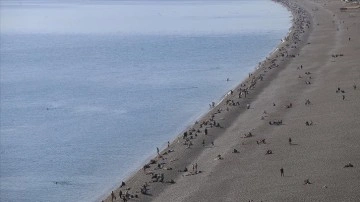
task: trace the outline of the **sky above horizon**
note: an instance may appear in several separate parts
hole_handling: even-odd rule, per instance
[[[262,2],[254,10],[254,4],[247,4],[247,1],[211,1],[212,3],[201,4],[202,1],[131,1],[77,1],[69,3],[68,1],[52,1],[48,2],[35,0],[27,1],[2,1],[1,5],[0,24],[1,34],[32,34],[36,33],[45,34],[51,33],[60,34],[223,34],[240,33],[244,30],[256,32],[268,29],[263,26],[258,26],[258,24],[267,25],[275,29],[277,25],[283,24],[277,20],[275,23],[270,16],[279,15],[279,9],[274,9],[280,5],[267,0],[257,0]],[[264,24],[264,13],[269,16]],[[284,12],[288,12],[283,8]],[[258,23],[254,23],[258,19]],[[288,18],[283,20],[288,21]]]

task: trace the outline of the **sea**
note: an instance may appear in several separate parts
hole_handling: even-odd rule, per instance
[[[0,10],[0,64],[1,86],[0,145],[0,202],[56,202],[60,201],[73,202],[99,201],[156,154],[156,147],[163,148],[187,127],[209,110],[209,102],[219,102],[228,91],[236,86],[249,75],[268,54],[272,52],[290,30],[292,18],[290,12],[280,5],[268,0],[122,0],[2,0]]]

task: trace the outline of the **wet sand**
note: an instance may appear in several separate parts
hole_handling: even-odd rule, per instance
[[[114,190],[114,199],[109,195],[104,201],[123,201],[119,196],[119,191],[127,195],[130,201],[288,201],[360,201],[360,9],[340,11],[341,7],[353,6],[338,0],[280,0],[292,11],[294,18],[294,26],[286,40],[278,46],[278,51],[270,55],[249,78],[231,92],[205,116],[186,131],[186,137],[182,134],[155,158],[143,169],[138,171],[125,181],[126,185]],[[178,172],[186,167],[188,172]],[[279,172],[282,167],[284,171],[284,176]]]

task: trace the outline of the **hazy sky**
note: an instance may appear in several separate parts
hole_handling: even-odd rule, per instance
[[[226,33],[238,33],[244,30],[251,30],[258,31],[262,29],[258,24],[270,26],[276,29],[278,22],[274,23],[271,16],[278,14],[278,9],[272,9],[280,6],[268,0],[259,0],[259,6],[255,9],[253,4],[247,4],[246,1],[213,1],[213,3],[202,4],[201,1],[186,1],[186,4],[175,1],[100,1],[90,3],[87,1],[79,1],[68,3],[64,3],[64,1],[50,1],[53,3],[42,3],[45,1],[25,1],[30,3],[20,3],[17,1],[2,1],[1,10],[1,33],[93,33],[97,34],[104,33],[133,34],[182,34],[205,33],[217,34]],[[249,16],[252,18],[252,22],[248,23]],[[270,16],[264,21],[264,15]],[[253,23],[257,19],[259,17],[259,23]]]

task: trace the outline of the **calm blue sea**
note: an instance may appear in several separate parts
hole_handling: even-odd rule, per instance
[[[210,1],[59,1],[13,1],[5,0],[1,2],[0,40],[1,96],[0,201],[7,202],[98,201],[156,152],[156,147],[163,147],[187,126],[208,110],[210,102],[219,101],[226,92],[241,82],[275,47],[287,33],[291,25],[289,12],[284,8],[268,0]]]

